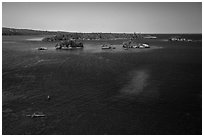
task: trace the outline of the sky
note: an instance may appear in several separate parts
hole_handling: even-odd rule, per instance
[[[149,33],[202,33],[202,2],[180,2],[182,3],[174,2],[167,3],[153,2],[146,2],[142,3],[138,2],[109,2],[105,3],[93,2],[78,2],[74,3],[68,2],[61,2],[57,3],[51,2],[47,3],[19,2],[2,2],[2,27],[22,28],[44,30],[51,30],[77,32],[123,32],[130,33],[134,32]]]

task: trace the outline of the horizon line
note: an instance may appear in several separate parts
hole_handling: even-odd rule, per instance
[[[130,34],[135,34],[133,33],[139,34],[137,33],[144,34],[202,34],[202,32],[198,32],[194,33],[190,32],[139,32],[135,31],[129,32],[98,32],[100,31],[96,32],[98,31],[94,32],[85,32],[75,31],[59,30],[48,30],[40,29],[26,28],[22,28],[10,27],[2,26],[2,30],[4,28],[15,29],[19,29],[24,30],[22,29],[26,30],[41,31],[55,32],[59,32],[72,33],[118,33],[123,34],[121,33]]]

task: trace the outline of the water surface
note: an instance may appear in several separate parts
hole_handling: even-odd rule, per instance
[[[171,43],[166,41],[154,40],[149,41],[151,49],[137,49],[123,50],[121,45],[122,41],[118,40],[108,41],[114,45],[117,49],[105,50],[100,49],[103,41],[84,41],[85,48],[81,50],[54,50],[55,43],[35,41],[28,41],[28,36],[12,36],[10,37],[3,37],[2,50],[2,78],[3,82],[2,87],[2,104],[3,134],[100,134],[113,134],[117,135],[124,134],[201,134],[202,120],[202,65],[202,47],[200,42],[186,43]],[[25,116],[36,112],[44,113],[47,117],[31,119]],[[39,47],[48,47],[48,50],[40,51],[35,49]],[[48,94],[51,99],[47,100]]]

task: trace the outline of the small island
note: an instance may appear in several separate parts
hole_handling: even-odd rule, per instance
[[[66,50],[73,49],[80,49],[84,47],[83,45],[84,44],[80,42],[76,42],[76,40],[65,40],[67,41],[62,41],[56,44],[55,48],[58,49],[68,49]]]

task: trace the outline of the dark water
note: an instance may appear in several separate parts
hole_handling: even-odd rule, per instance
[[[116,50],[101,50],[100,45],[105,41],[85,41],[85,47],[83,50],[71,51],[57,51],[53,48],[56,43],[49,43],[37,41],[28,41],[28,36],[9,36],[3,37],[2,52],[2,65],[3,94],[2,114],[3,124],[2,128],[3,134],[108,134],[112,135],[125,134],[184,134],[202,134],[202,43],[198,41],[190,43],[182,42],[176,42],[170,43],[163,38],[158,40],[149,40],[151,49],[139,49],[123,50],[121,47],[122,40],[104,42],[115,44]],[[35,112],[43,112],[46,116],[42,118],[34,118],[26,117],[27,114],[32,114]],[[49,48],[45,51],[39,51],[35,49],[41,46]],[[48,94],[51,99],[47,100]]]

